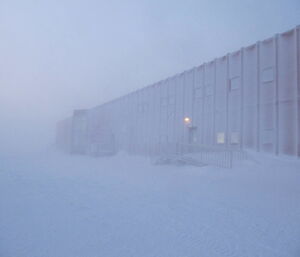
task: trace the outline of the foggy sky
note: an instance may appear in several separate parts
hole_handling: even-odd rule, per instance
[[[88,108],[99,104],[193,67],[260,40],[294,27],[300,24],[300,0],[269,0],[265,1],[249,0],[239,0],[217,1],[210,0],[170,1],[151,1],[135,0],[131,1],[63,0],[40,1],[36,0],[0,0],[0,140],[12,141],[9,137],[17,134],[22,137],[24,131],[33,131],[33,127],[52,133],[56,121],[71,114],[74,108]]]

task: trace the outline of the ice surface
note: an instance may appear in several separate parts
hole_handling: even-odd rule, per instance
[[[113,157],[95,158],[83,156],[73,156],[51,151],[38,154],[18,156],[8,155],[0,157],[0,257],[94,257],[98,256],[139,257],[167,257],[217,257],[236,256],[287,257],[300,255],[300,160],[278,158],[267,156],[250,155],[250,159],[238,164],[232,169],[224,169],[207,166],[203,167],[193,167],[159,166],[151,165],[149,159],[121,154]]]

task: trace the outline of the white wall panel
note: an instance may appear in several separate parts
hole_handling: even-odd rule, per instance
[[[297,154],[297,143],[295,139],[297,138],[297,121],[296,117],[297,113],[297,78],[296,74],[297,66],[297,56],[295,55],[296,45],[296,30],[292,30],[279,36],[278,43],[278,84],[279,122],[279,152],[284,154],[295,155]]]
[[[184,129],[184,143],[186,144],[191,143],[195,143],[196,135],[193,133],[196,133],[195,129],[197,129],[194,125],[193,105],[194,103],[193,93],[194,87],[194,69],[185,72],[184,87],[184,102],[183,119],[186,118],[190,118],[191,122],[190,124],[185,124]]]
[[[276,98],[276,57],[275,38],[271,38],[261,42],[260,47],[260,83],[259,87],[260,93],[259,92],[260,98],[260,148],[262,151],[275,153],[276,141],[276,110],[275,106]]]
[[[241,51],[236,51],[238,52],[233,53],[228,56],[229,60],[229,67],[228,100],[228,144],[232,146],[240,144],[241,136],[241,108],[242,110],[241,101]]]
[[[175,78],[173,77],[168,80],[167,89],[168,87],[168,104],[167,123],[167,130],[168,138],[169,142],[173,144],[176,143],[175,125],[176,105],[176,91]]]
[[[165,144],[168,142],[168,133],[167,129],[168,115],[168,94],[167,81],[165,80],[160,82],[160,118],[159,122],[160,128],[159,133],[160,143]]]
[[[258,64],[258,46],[255,44],[244,49],[243,68],[243,130],[243,138],[245,147],[252,149],[258,149],[257,141],[258,142],[258,99],[258,78],[259,71]]]
[[[299,25],[296,29],[297,33],[296,41],[297,41],[296,56],[298,57],[297,60],[296,68],[297,86],[297,113],[296,117],[297,121],[297,138],[296,142],[298,143],[297,150],[297,156],[300,157],[300,27]]]
[[[154,92],[153,96],[154,98],[154,114],[153,119],[154,117],[153,130],[154,133],[153,138],[154,136],[153,140],[154,144],[158,144],[160,141],[160,84],[158,83],[156,83],[153,88]]]
[[[184,135],[184,126],[183,122],[184,116],[184,100],[183,102],[184,96],[184,73],[182,73],[178,75],[176,79],[176,121],[175,125],[176,131],[177,142],[181,144],[184,143],[183,137]]]
[[[205,93],[204,114],[204,144],[206,145],[210,145],[214,144],[215,139],[214,134],[214,105],[215,83],[215,67],[214,62],[210,62],[205,64],[205,75],[204,73],[205,79]]]
[[[138,117],[137,121],[138,139],[137,137],[138,145],[138,152],[143,154],[144,148],[145,141],[144,143],[145,137],[145,114],[145,103],[144,98],[143,89],[137,91],[137,95],[138,99],[137,104],[137,117]]]
[[[225,56],[216,60],[216,85],[215,108],[215,130],[214,135],[215,139],[215,143],[220,144],[226,144],[227,140],[226,130],[227,114],[227,107],[226,109],[227,103],[227,57]],[[224,135],[224,140],[220,140],[220,137],[218,143],[218,135],[220,135],[223,133]]]
[[[203,136],[204,130],[204,102],[205,98],[204,85],[205,85],[204,80],[204,65],[201,65],[195,69],[194,80],[194,96],[193,117],[193,121],[194,124],[197,128],[197,139],[198,143],[203,144],[204,144],[204,134]]]
[[[137,140],[139,135],[138,132],[138,126],[137,128],[138,123],[137,106],[137,95],[136,91],[130,94],[130,105],[131,123],[131,127],[129,135],[130,146],[130,150],[131,152],[135,152],[137,148],[138,141]]]

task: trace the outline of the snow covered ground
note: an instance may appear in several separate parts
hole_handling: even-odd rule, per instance
[[[68,155],[51,151],[38,154],[18,156],[10,155],[0,156],[0,257],[7,257],[143,257],[230,257],[279,257],[300,256],[300,160],[253,155],[248,160],[238,164],[232,169],[226,169],[211,167],[195,167],[157,166],[151,165],[148,159],[120,154],[114,157],[98,158]]]

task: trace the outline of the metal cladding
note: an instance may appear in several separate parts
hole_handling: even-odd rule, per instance
[[[163,150],[178,151],[178,147],[183,151],[187,150],[188,145],[218,146],[239,149],[251,149],[263,152],[296,156],[300,156],[300,26],[294,29],[259,42],[184,72],[176,75],[84,112],[78,123],[78,114],[74,113],[71,124],[69,118],[58,125],[58,144],[71,151],[89,153],[100,137],[113,137],[114,148],[131,152],[145,154],[153,154]]]

